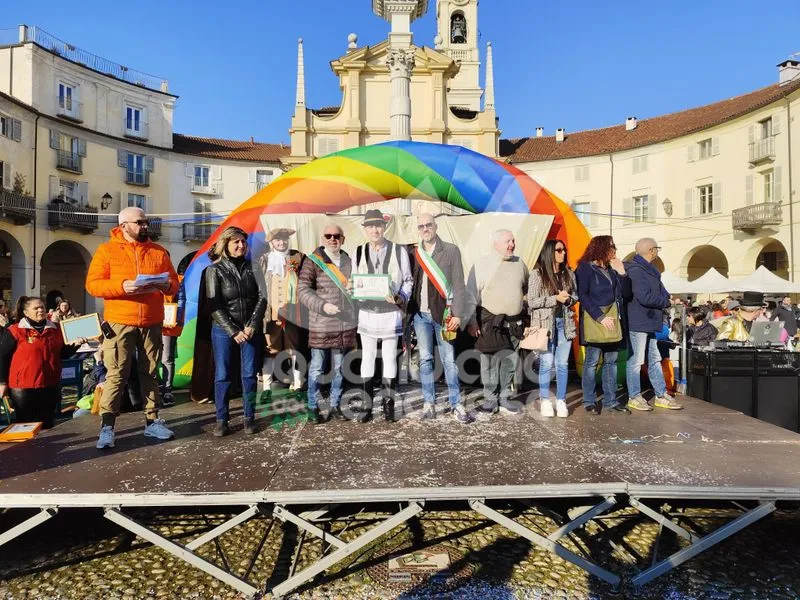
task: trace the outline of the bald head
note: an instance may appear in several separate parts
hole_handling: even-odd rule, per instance
[[[119,225],[125,239],[130,242],[146,242],[149,238],[148,225],[145,213],[142,209],[135,207],[126,207],[119,213],[118,218]]]
[[[635,244],[635,253],[649,262],[653,262],[658,256],[659,247],[653,238],[642,238]]]
[[[128,221],[145,220],[145,212],[141,208],[135,207],[126,207],[119,213],[118,218],[118,223],[121,225]]]

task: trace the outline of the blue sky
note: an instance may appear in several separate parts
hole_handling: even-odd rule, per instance
[[[532,136],[539,125],[551,136],[559,126],[574,131],[623,123],[626,116],[651,117],[735,96],[777,82],[777,63],[800,49],[800,2],[770,2],[702,0],[647,3],[633,0],[553,2],[538,0],[481,0],[479,18],[482,47],[491,40],[495,55],[496,104],[504,137]],[[139,70],[169,79],[171,92],[180,95],[175,115],[175,131],[195,135],[286,143],[294,101],[297,37],[305,39],[307,101],[310,107],[340,104],[341,95],[328,63],[346,52],[348,33],[358,33],[360,46],[375,44],[386,38],[389,24],[373,15],[370,0],[234,0],[230,2],[141,0],[128,6],[90,0],[70,5],[50,0],[11,2],[3,8],[0,30],[22,23],[38,26],[75,46]],[[415,43],[432,47],[435,33],[435,0],[426,16],[414,23]]]

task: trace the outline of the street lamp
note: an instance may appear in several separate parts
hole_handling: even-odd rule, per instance
[[[112,200],[112,196],[107,192],[102,196],[101,201],[101,206],[102,210],[107,210],[110,205]]]
[[[669,197],[665,198],[662,204],[664,211],[667,216],[672,216],[673,212],[673,205]]]

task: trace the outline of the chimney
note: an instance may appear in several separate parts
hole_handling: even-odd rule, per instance
[[[536,137],[539,138],[543,137],[544,128],[542,127],[537,127],[536,130]]]
[[[557,128],[555,138],[557,143],[560,143],[564,141],[565,137],[565,129],[563,128]]]
[[[788,59],[777,65],[779,69],[779,84],[784,85],[796,79],[800,74],[800,61],[792,59]]]
[[[252,136],[251,135],[250,140],[251,145],[255,145],[254,137]]]
[[[637,118],[635,117],[629,117],[626,119],[625,128],[626,126],[626,131],[631,131],[637,128]]]

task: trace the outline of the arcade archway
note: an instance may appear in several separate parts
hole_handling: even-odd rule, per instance
[[[76,242],[69,240],[59,240],[48,246],[42,254],[41,263],[41,295],[45,297],[47,302],[54,304],[57,296],[65,297],[70,300],[74,309],[82,314],[95,311],[95,299],[85,292],[85,282],[91,255],[88,250]],[[48,304],[48,309],[53,307]]]
[[[681,266],[681,276],[686,278],[690,281],[694,281],[706,273],[710,268],[714,268],[723,275],[727,277],[729,269],[727,258],[723,252],[714,246],[704,245],[695,248],[686,255]]]

